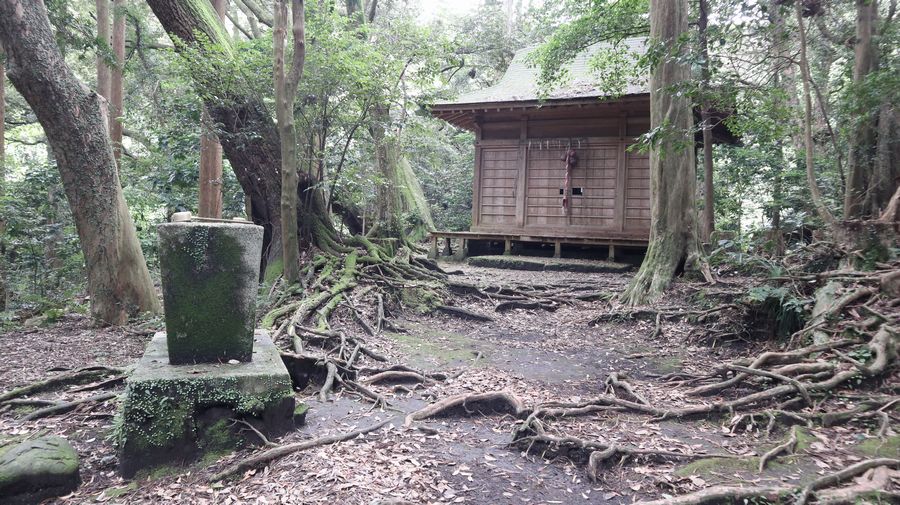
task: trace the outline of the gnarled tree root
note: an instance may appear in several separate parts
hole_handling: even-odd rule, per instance
[[[264,466],[275,460],[293,453],[325,445],[333,444],[352,439],[378,430],[396,420],[391,418],[367,427],[344,433],[274,447],[237,462],[210,477],[209,481],[213,482],[222,480],[246,471]]]
[[[431,404],[420,410],[407,415],[405,421],[405,427],[416,421],[438,416],[444,416],[462,413],[466,415],[497,413],[509,413],[520,419],[531,412],[518,397],[507,391],[496,391],[492,392],[461,394],[446,398]]]
[[[46,417],[63,414],[83,405],[91,403],[98,403],[107,401],[115,398],[120,394],[117,392],[111,392],[109,393],[104,393],[85,398],[67,402],[57,402],[52,405],[38,409],[21,418],[22,422],[30,421]]]
[[[797,492],[797,488],[785,486],[771,487],[741,487],[715,486],[685,495],[657,500],[639,502],[635,505],[696,505],[729,503],[756,498],[763,498],[774,503],[782,503],[791,495]],[[816,492],[863,474],[872,469],[883,467],[894,469],[900,468],[900,459],[884,458],[861,461],[837,472],[820,477],[802,489],[794,501],[794,505],[804,505]],[[822,492],[823,498],[827,499],[829,492]]]
[[[0,404],[12,399],[30,395],[37,393],[55,389],[71,384],[82,384],[110,374],[124,374],[126,369],[99,365],[80,368],[72,371],[63,373],[51,378],[14,389],[0,394]]]

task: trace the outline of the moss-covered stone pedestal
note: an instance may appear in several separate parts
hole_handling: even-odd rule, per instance
[[[162,285],[168,341],[169,359],[174,364],[226,362],[230,360],[247,361],[251,359],[263,233],[263,228],[248,222],[224,222],[191,221],[160,224],[158,228]]]
[[[120,454],[120,472],[128,478],[143,469],[164,465],[184,465],[206,454],[229,450],[246,443],[260,443],[259,437],[235,419],[246,421],[268,437],[274,437],[294,428],[303,419],[295,419],[295,403],[290,376],[267,332],[258,329],[254,335],[252,361],[239,363],[170,365],[166,334],[162,332],[156,334],[127,382],[126,397],[117,424],[117,438]]]

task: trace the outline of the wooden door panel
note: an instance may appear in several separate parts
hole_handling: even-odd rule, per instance
[[[516,203],[515,189],[518,172],[518,148],[483,148],[481,154],[480,207],[480,222],[481,226],[515,225]]]

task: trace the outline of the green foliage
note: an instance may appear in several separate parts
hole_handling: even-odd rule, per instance
[[[777,336],[782,337],[790,335],[795,331],[803,326],[806,316],[805,304],[803,300],[797,298],[789,288],[781,286],[773,286],[764,284],[750,289],[747,294],[747,301],[760,307],[763,314],[769,314],[773,316]]]

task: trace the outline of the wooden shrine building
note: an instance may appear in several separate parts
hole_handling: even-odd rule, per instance
[[[650,128],[650,100],[646,82],[629,82],[623,94],[610,99],[594,84],[600,79],[590,71],[590,56],[604,46],[597,45],[578,56],[568,67],[569,79],[542,99],[537,86],[538,69],[529,67],[526,61],[530,49],[521,50],[515,56],[504,76],[493,86],[465,94],[454,101],[433,104],[432,115],[458,127],[472,131],[476,134],[472,221],[470,232],[437,232],[433,234],[434,245],[439,237],[472,240],[503,240],[508,253],[512,241],[555,243],[558,256],[561,244],[608,245],[612,257],[616,246],[646,246],[650,227],[649,161],[647,154],[627,149]],[[645,38],[625,40],[629,52],[637,56],[644,52]]]

